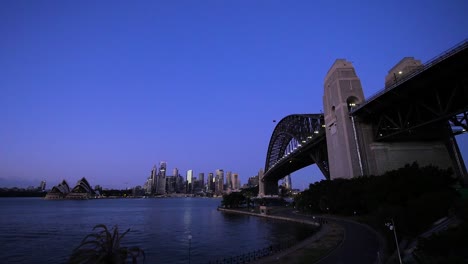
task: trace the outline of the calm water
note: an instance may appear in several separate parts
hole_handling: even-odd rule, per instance
[[[105,224],[109,227],[117,225],[122,232],[127,229],[131,229],[122,242],[124,246],[140,246],[146,253],[146,263],[188,263],[189,242],[188,235],[192,235],[190,246],[191,263],[203,263],[220,258],[237,255],[262,248],[282,240],[294,239],[311,231],[310,227],[294,224],[241,215],[221,213],[215,209],[220,203],[220,199],[194,198],[134,199],[107,199],[80,201],[48,201],[37,198],[0,198],[0,244],[2,248],[0,252],[0,263],[65,263],[73,250],[96,224]]]

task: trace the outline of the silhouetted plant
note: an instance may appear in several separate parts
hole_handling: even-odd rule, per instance
[[[130,230],[128,228],[124,233],[120,234],[116,225],[110,232],[106,226],[107,225],[99,224],[94,227],[93,230],[101,229],[101,231],[97,231],[94,233],[89,234],[82,240],[80,245],[76,248],[74,250],[70,258],[69,263],[77,264],[92,263],[104,263],[115,264],[126,263],[128,259],[131,259],[132,263],[137,263],[137,259],[141,257],[145,258],[144,251],[138,247],[125,247],[121,246],[121,241]]]

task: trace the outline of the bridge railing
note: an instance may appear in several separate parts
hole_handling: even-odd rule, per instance
[[[468,48],[468,38],[457,44],[451,48],[434,57],[428,61],[419,68],[415,70],[411,73],[402,77],[398,80],[396,80],[394,84],[386,88],[384,88],[375,94],[369,97],[364,103],[357,107],[353,109],[351,113],[358,111],[359,109],[363,107],[368,103],[385,93],[405,82],[424,71],[428,69],[446,59]]]

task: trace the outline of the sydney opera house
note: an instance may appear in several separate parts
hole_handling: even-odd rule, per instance
[[[62,199],[80,199],[78,200],[93,198],[96,194],[84,176],[83,178],[79,180],[74,188],[70,190],[68,183],[64,180],[59,184],[55,186],[46,194],[45,199],[51,200]]]

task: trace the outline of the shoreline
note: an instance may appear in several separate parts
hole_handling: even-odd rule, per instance
[[[318,229],[310,236],[290,247],[267,256],[254,260],[253,263],[262,264],[287,263],[304,263],[304,261],[311,263],[315,263],[326,257],[342,244],[344,240],[344,229],[338,224],[333,222],[329,224],[327,219],[319,217],[316,219],[312,216],[307,216],[296,214],[286,216],[278,214],[284,213],[285,208],[279,207],[272,211],[272,214],[261,214],[257,212],[248,211],[240,209],[229,209],[218,207],[218,211],[229,213],[241,214],[278,220],[285,221],[307,224],[315,226]],[[313,219],[307,219],[311,217]]]

